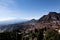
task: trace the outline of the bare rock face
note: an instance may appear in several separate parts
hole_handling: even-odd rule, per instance
[[[41,21],[45,22],[49,22],[56,21],[60,21],[60,13],[53,12],[49,12],[49,14],[47,15],[45,15],[38,20],[38,22],[43,22]]]
[[[48,15],[45,15],[40,18],[37,22],[37,26],[39,26],[43,28],[46,27],[47,28],[51,28],[55,29],[56,28],[60,28],[60,13],[53,12],[49,12]]]
[[[48,14],[51,20],[54,21],[59,21],[60,19],[59,20],[60,14],[55,12],[51,12]]]

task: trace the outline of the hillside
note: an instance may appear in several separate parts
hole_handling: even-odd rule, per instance
[[[1,26],[0,31],[0,40],[6,40],[4,39],[9,40],[60,40],[60,13],[53,12],[49,12],[48,15],[45,15],[38,20],[33,19],[25,22],[13,24],[5,25]]]

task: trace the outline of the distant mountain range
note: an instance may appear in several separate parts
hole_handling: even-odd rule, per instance
[[[39,20],[35,20],[35,19],[29,20],[29,21],[26,21],[24,20],[24,23],[22,19],[20,23],[20,20],[11,21],[11,23],[13,23],[13,24],[8,24],[8,23],[10,23],[8,20],[8,23],[7,23],[8,25],[2,25],[2,26],[0,26],[0,34],[1,32],[7,32],[7,31],[9,32],[14,30],[30,30],[30,31],[35,29],[40,29],[40,28],[43,28],[46,27],[46,28],[53,28],[54,30],[55,28],[60,28],[60,13],[56,13],[56,12],[49,12],[48,15],[45,15],[40,18]],[[5,24],[5,23],[4,23]],[[15,24],[14,24],[15,23]]]
[[[14,19],[16,20],[12,20],[4,21],[0,21],[0,25],[6,25],[10,24],[21,23],[29,20],[21,19]]]

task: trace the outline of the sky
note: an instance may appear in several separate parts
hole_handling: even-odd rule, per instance
[[[0,0],[0,21],[12,20],[17,19],[29,19],[27,20],[34,19],[38,19],[44,15],[48,14],[50,12],[60,12],[60,0]]]

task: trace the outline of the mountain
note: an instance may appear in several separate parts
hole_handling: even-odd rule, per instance
[[[19,30],[31,27],[27,25],[30,25],[37,20],[33,19],[31,20],[27,21],[29,20],[14,20],[2,22],[0,22],[1,23],[0,26],[0,33],[3,32],[8,32],[6,31],[10,32],[11,31],[21,29]]]
[[[18,22],[17,23],[15,22],[12,24],[3,25],[1,26],[0,24],[0,39],[2,40],[6,40],[4,39],[9,40],[60,40],[60,13],[52,12],[50,12],[46,15],[45,15],[38,20],[36,20],[34,19],[22,22],[21,20],[21,22],[17,20]],[[13,22],[13,21],[12,20],[12,22]],[[10,23],[10,22],[9,21],[9,23]]]
[[[0,21],[0,33],[6,31],[11,31],[16,30],[22,26],[20,24],[29,20],[22,19],[24,20],[20,19],[22,20],[19,19],[19,21],[17,18],[16,20],[12,20],[6,21]],[[19,25],[20,25],[20,26],[19,27]]]
[[[17,20],[18,21],[17,24],[15,20],[15,22],[13,21],[12,20],[13,24],[9,24],[0,26],[0,32],[9,32],[15,30],[26,30],[24,31],[30,30],[27,32],[37,29],[46,28],[44,27],[49,28],[54,28],[52,29],[60,28],[60,13],[53,12],[49,12],[48,14],[43,16],[38,20],[33,19],[31,20],[22,22],[21,20],[21,22]],[[9,22],[8,21],[8,23],[9,23]]]
[[[29,20],[23,23],[28,24],[33,23],[37,21],[38,20],[32,19],[30,20]]]
[[[41,21],[45,22],[49,22],[56,21],[60,21],[60,13],[53,12],[49,12],[49,14],[47,15],[45,15],[38,20],[38,22],[43,22]]]
[[[21,19],[14,19],[16,20],[12,20],[4,21],[0,21],[0,25],[6,25],[10,24],[21,23],[29,20]]]

